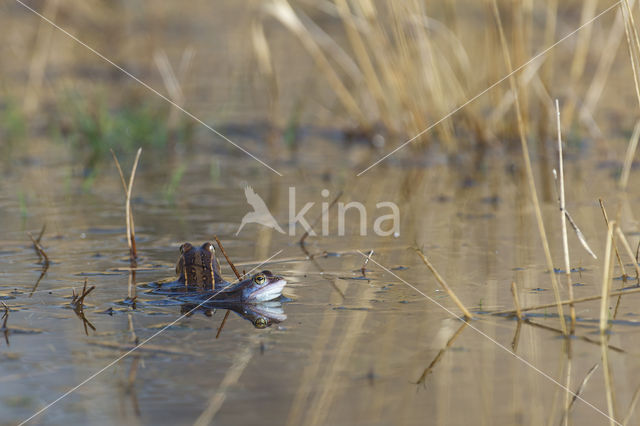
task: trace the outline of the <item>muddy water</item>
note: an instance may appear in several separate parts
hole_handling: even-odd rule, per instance
[[[8,342],[0,341],[0,410],[3,424],[17,424],[79,384],[79,388],[33,420],[42,424],[191,424],[198,420],[218,424],[515,424],[559,423],[566,394],[552,379],[576,389],[603,354],[597,329],[598,301],[578,305],[577,338],[570,340],[570,361],[564,341],[558,337],[559,322],[553,309],[538,311],[531,320],[542,327],[523,323],[516,338],[517,322],[481,313],[513,307],[509,284],[516,281],[523,306],[552,302],[551,285],[517,157],[488,156],[477,173],[430,164],[417,167],[392,161],[357,179],[353,172],[374,159],[376,153],[323,140],[326,155],[333,156],[335,168],[320,167],[305,159],[272,162],[285,176],[281,177],[237,154],[185,154],[166,160],[144,153],[136,182],[133,204],[140,257],[135,275],[136,290],[131,289],[124,229],[124,198],[118,175],[108,162],[90,187],[63,153],[46,149],[22,154],[22,166],[4,167],[0,190],[0,296],[10,308]],[[145,283],[173,276],[179,243],[209,241],[217,233],[233,260],[245,271],[280,251],[267,267],[288,279],[283,307],[288,319],[261,331],[232,313],[218,340],[215,336],[225,311],[217,310],[211,318],[199,312],[182,319],[152,338],[147,344],[114,364],[136,341],[144,341],[181,316],[179,303],[147,292]],[[604,196],[612,217],[620,205],[620,222],[635,248],[639,236],[634,214],[640,205],[636,189],[623,196],[615,190],[617,164],[599,163],[587,154],[567,164],[569,208],[600,260],[593,260],[570,235],[576,297],[599,294],[606,231],[596,199]],[[346,236],[339,236],[336,208],[329,212],[329,236],[308,237],[306,249],[315,257],[310,262],[296,243],[303,230],[293,237],[250,223],[235,237],[241,218],[250,211],[241,188],[247,183],[260,194],[281,226],[288,230],[289,188],[295,187],[297,211],[307,202],[316,202],[306,217],[310,223],[322,210],[319,205],[344,189],[343,202],[360,201],[367,209],[367,236],[360,236],[357,215],[347,216]],[[637,295],[623,298],[610,337],[608,355],[614,385],[616,418],[623,419],[639,383]],[[477,318],[465,327],[443,308],[459,312],[409,246],[421,245],[435,266]],[[399,236],[380,237],[371,232],[379,201],[394,201],[401,211]],[[543,207],[554,263],[562,265],[559,212],[551,201]],[[603,412],[607,412],[603,367],[599,365],[580,395]],[[42,269],[26,232],[37,234],[45,221],[47,226],[42,242],[52,262],[48,271],[30,297]],[[86,298],[86,325],[69,306],[73,287],[78,292],[84,279],[97,288]],[[570,411],[574,424],[603,424],[606,418],[580,400]],[[174,194],[167,191],[171,168],[189,164]],[[373,249],[374,256],[361,280],[362,254]],[[124,301],[136,291],[135,309]],[[549,378],[514,357],[516,353]],[[433,300],[429,300],[401,280],[411,284]],[[224,275],[230,279],[233,273],[224,265]],[[121,158],[127,169],[133,158]],[[625,258],[627,271],[634,270]]]

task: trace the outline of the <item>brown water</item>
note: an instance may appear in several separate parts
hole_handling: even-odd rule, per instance
[[[420,245],[469,309],[480,312],[513,307],[509,283],[517,281],[523,306],[554,300],[517,158],[489,155],[479,173],[466,173],[436,165],[407,170],[385,165],[360,178],[351,177],[345,167],[324,177],[324,170],[312,167],[296,168],[275,159],[284,176],[278,177],[239,155],[188,155],[173,159],[190,165],[173,200],[167,199],[163,163],[144,153],[134,189],[134,210],[140,261],[135,277],[138,285],[172,276],[180,242],[221,238],[232,259],[244,270],[282,250],[267,267],[290,281],[284,292],[291,300],[283,305],[287,320],[262,331],[232,314],[218,339],[214,338],[224,311],[208,317],[200,313],[184,318],[53,406],[35,420],[43,424],[77,423],[96,424],[190,424],[201,416],[218,424],[444,424],[483,423],[535,424],[560,421],[565,395],[560,387],[511,355],[517,354],[558,382],[565,383],[568,365],[565,344],[557,332],[523,323],[513,351],[516,321],[481,314],[459,333],[422,381],[421,376],[462,324],[450,314],[371,261],[367,266],[366,280],[359,279],[364,252],[375,249],[374,260],[451,311],[459,312],[409,246]],[[122,304],[129,292],[122,189],[116,171],[107,166],[88,191],[82,191],[83,180],[60,154],[38,150],[23,158],[25,166],[5,168],[0,191],[2,250],[0,257],[0,293],[11,308],[8,327],[39,329],[29,334],[10,333],[1,350],[0,400],[4,425],[19,422],[94,374],[124,353],[135,337],[143,341],[180,316],[180,306],[139,286],[136,309]],[[337,236],[335,210],[330,216],[331,236],[307,238],[307,250],[316,255],[312,263],[295,243],[303,231],[293,238],[251,223],[235,238],[241,217],[249,211],[240,186],[246,182],[262,195],[283,228],[288,224],[288,187],[296,187],[299,210],[303,201],[317,201],[308,221],[320,214],[321,188],[345,191],[341,201],[361,201],[376,218],[375,202],[396,201],[402,214],[399,237],[358,236],[358,221],[349,219],[346,237]],[[635,189],[624,196],[615,192],[615,165],[599,164],[588,156],[567,163],[569,210],[602,260],[606,231],[596,199],[604,195],[613,216],[619,201],[621,223],[635,248],[639,238],[633,214],[640,202]],[[609,343],[623,351],[608,350],[619,418],[623,418],[638,386],[637,295],[623,298]],[[602,354],[597,328],[599,301],[578,305],[578,337],[571,340],[570,387],[574,391]],[[591,259],[571,234],[571,248],[576,297],[599,294],[603,261]],[[25,233],[37,233],[43,221],[48,225],[42,241],[52,263],[33,296],[28,296],[42,268]],[[69,307],[72,286],[78,291],[84,279],[97,287],[87,299],[86,318],[96,329],[89,331]],[[543,205],[555,265],[562,263],[558,211],[551,202]],[[607,412],[602,365],[589,379],[581,397]],[[570,415],[575,424],[601,424],[607,419],[579,400]],[[560,328],[552,308],[531,317],[539,325]],[[355,156],[357,150],[326,139],[324,145]],[[211,161],[220,165],[219,177],[210,178]],[[477,330],[509,349],[500,348]]]

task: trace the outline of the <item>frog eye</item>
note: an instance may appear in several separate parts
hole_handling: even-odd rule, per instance
[[[207,242],[202,245],[202,248],[208,251],[213,253],[214,251],[214,246],[209,242]]]
[[[190,251],[193,247],[189,242],[182,244],[180,247],[180,253],[183,254],[186,252]]]
[[[253,279],[256,284],[258,285],[262,285],[265,283],[266,279],[265,275],[261,273],[260,274],[256,274]]]
[[[266,328],[268,324],[266,319],[262,317],[258,317],[254,322],[254,326],[257,328],[261,329]]]

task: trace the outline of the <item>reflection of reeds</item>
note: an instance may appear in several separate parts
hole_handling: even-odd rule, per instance
[[[95,286],[91,286],[88,290],[87,287],[87,280],[85,279],[83,287],[81,293],[77,294],[73,288],[72,291],[72,297],[71,304],[72,308],[78,312],[82,312],[84,307],[84,300],[95,288]]]
[[[43,248],[40,243],[43,236],[46,228],[46,223],[42,228],[37,238],[34,238],[32,234],[28,232],[28,235],[32,241],[34,249],[40,260],[43,264],[43,267],[39,277],[33,287],[30,293],[29,297],[31,297],[36,290],[49,269],[50,263],[48,256]]]
[[[4,311],[1,319],[3,320],[2,325],[0,328],[0,330],[6,330],[7,328],[7,323],[10,311],[8,306],[3,302],[1,302],[4,308]]]
[[[34,249],[38,255],[41,261],[42,260],[44,259],[44,265],[48,267],[48,266],[50,262],[48,256],[43,248],[40,243],[40,241],[43,235],[45,229],[44,225],[42,229],[42,230],[37,239],[29,232],[27,233],[31,240],[33,244]]]
[[[640,398],[640,387],[639,385],[636,389],[630,402],[627,414],[623,420],[621,425],[626,426],[629,422],[631,417],[634,412],[637,403],[639,398]]]
[[[560,302],[563,305],[577,304],[578,303],[598,300],[602,299],[603,295],[594,295],[596,296],[591,296],[573,299],[574,300],[564,300]],[[527,307],[521,307],[520,310],[522,312],[526,312],[534,310],[546,309],[557,306],[557,302],[553,302],[555,303],[544,304]],[[615,296],[631,294],[640,293],[640,288],[634,288],[634,289],[618,291],[609,293],[609,296]],[[495,315],[513,315],[517,313],[517,310],[505,310],[501,311],[490,312]]]
[[[85,317],[84,310],[84,300],[95,288],[95,286],[91,286],[88,290],[87,287],[87,280],[85,279],[84,283],[83,288],[80,294],[76,294],[75,289],[72,290],[72,295],[71,306],[76,314],[83,322],[84,329],[87,336],[88,334],[88,327],[95,331],[97,330],[90,321]]]
[[[224,402],[230,390],[230,388],[237,384],[249,363],[254,357],[257,335],[253,335],[246,344],[244,350],[239,354],[234,357],[233,364],[227,369],[223,378],[211,397],[205,409],[195,421],[193,426],[206,426],[212,424],[214,418]]]
[[[441,359],[442,357],[453,344],[460,335],[464,329],[468,324],[466,321],[463,321],[457,330],[447,342],[445,346],[440,350],[436,356],[427,367],[415,383],[418,384],[424,384],[427,376],[434,368]]]
[[[4,308],[4,311],[1,319],[3,320],[1,328],[0,326],[0,330],[4,335],[5,341],[8,347],[9,345],[9,330],[7,326],[7,323],[10,311],[8,306],[3,302],[1,302]]]
[[[554,273],[554,269],[547,237],[535,185],[534,177],[529,154],[523,118],[519,101],[515,78],[512,73],[513,69],[510,56],[498,7],[497,0],[493,0],[493,9],[499,32],[500,40],[507,69],[510,74],[509,80],[514,97],[518,130],[530,194],[535,213],[537,223],[546,261],[550,274],[551,282],[557,306],[558,314],[563,332],[567,335],[567,330],[563,310],[560,301],[560,296],[559,287]]]
[[[608,354],[608,336],[604,333],[600,335],[601,341],[601,345],[602,361],[605,385],[605,391],[610,425],[613,426],[617,424],[616,417],[617,419],[617,408],[616,406],[614,389],[613,378],[609,363]]]
[[[589,381],[593,374],[597,369],[600,364],[596,363],[590,368],[578,388],[573,395],[571,400],[565,410],[562,423],[567,420],[572,409],[576,401],[583,393]]]

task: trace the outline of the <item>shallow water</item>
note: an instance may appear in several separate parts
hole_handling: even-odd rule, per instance
[[[26,153],[25,167],[6,167],[0,190],[0,295],[11,308],[8,327],[30,329],[31,333],[10,332],[0,351],[0,400],[3,424],[17,424],[77,385],[82,386],[37,417],[41,424],[190,424],[201,418],[220,424],[464,424],[538,424],[561,419],[565,393],[552,379],[564,384],[570,367],[570,389],[576,390],[591,367],[603,356],[597,326],[599,301],[579,304],[577,338],[571,340],[571,362],[568,368],[565,344],[555,331],[524,323],[514,346],[517,321],[480,312],[512,308],[511,281],[517,282],[523,307],[554,300],[525,184],[518,169],[519,159],[489,154],[479,173],[459,172],[436,164],[416,169],[387,164],[358,179],[344,167],[330,171],[311,165],[274,162],[285,174],[281,179],[237,154],[182,155],[170,161],[190,164],[173,199],[166,194],[166,165],[144,152],[135,184],[133,205],[140,260],[135,275],[138,296],[135,308],[122,303],[130,294],[126,241],[124,237],[124,197],[117,172],[107,163],[90,188],[83,190],[83,179],[61,153],[44,151]],[[182,315],[179,302],[149,293],[145,283],[173,277],[179,243],[211,241],[216,233],[235,263],[246,271],[281,250],[265,267],[287,278],[285,321],[261,331],[232,313],[218,339],[215,335],[225,312],[218,310],[210,318],[198,312],[159,332]],[[600,166],[588,155],[567,163],[568,208],[600,259],[592,260],[570,234],[575,297],[599,294],[606,232],[596,198],[604,195],[611,217],[620,204],[620,221],[634,248],[639,236],[633,213],[639,206],[639,195],[633,188],[625,197],[615,192],[615,165]],[[292,237],[251,223],[235,237],[242,216],[250,210],[241,191],[245,183],[252,185],[284,228],[288,225],[288,187],[296,187],[298,211],[305,201],[317,202],[306,218],[311,222],[321,211],[319,204],[344,189],[341,201],[361,201],[370,212],[368,230],[377,214],[374,203],[383,200],[397,203],[401,212],[400,234],[396,237],[360,236],[356,215],[347,219],[347,236],[338,236],[335,207],[329,213],[331,235],[307,238],[306,249],[315,256],[311,262],[296,243],[303,231]],[[623,297],[610,338],[609,361],[613,375],[618,416],[624,417],[639,382],[637,294]],[[421,246],[466,306],[479,315],[465,327],[448,312],[460,313],[410,247]],[[559,212],[552,202],[546,202],[543,209],[555,265],[562,265]],[[602,365],[589,379],[581,396],[600,410],[607,411]],[[42,270],[26,232],[37,234],[45,221],[47,226],[42,242],[52,264],[32,296],[28,296]],[[85,316],[95,329],[87,328],[69,306],[72,287],[79,291],[85,278],[97,288],[86,298]],[[575,424],[602,424],[606,419],[580,400],[570,414]],[[337,141],[322,141],[347,163],[361,155],[358,147],[344,147]],[[553,308],[532,314],[532,322],[557,329],[560,324]],[[146,345],[111,365],[134,344],[153,336]],[[362,254],[373,249],[374,255],[361,279]],[[220,174],[211,178],[211,162],[219,164]],[[319,192],[326,187],[332,195],[323,199]],[[127,170],[132,158],[120,158]],[[233,275],[222,261],[225,277]]]
[[[568,417],[574,425],[604,425],[608,412],[602,355],[607,355],[614,389],[613,411],[617,420],[637,425],[640,415],[630,408],[640,388],[639,294],[611,300],[612,329],[604,348],[598,331],[599,301],[578,304],[576,338],[562,340],[555,307],[531,312],[526,323],[487,312],[512,309],[511,281],[516,281],[522,306],[551,303],[554,298],[518,150],[476,151],[463,147],[453,160],[413,144],[360,177],[355,176],[405,139],[389,137],[381,150],[362,140],[343,142],[343,133],[355,123],[340,107],[300,41],[271,17],[264,20],[279,90],[276,100],[257,66],[250,32],[264,2],[217,1],[188,3],[90,3],[42,2],[43,13],[164,94],[165,87],[154,56],[165,51],[174,69],[191,46],[197,53],[188,77],[180,81],[187,109],[283,173],[281,178],[197,125],[193,143],[145,149],[135,182],[133,201],[139,259],[135,274],[130,271],[125,233],[124,196],[118,175],[108,156],[98,163],[96,177],[86,176],[84,147],[49,138],[49,127],[65,127],[76,96],[96,110],[101,102],[130,108],[160,99],[57,31],[48,36],[46,24],[16,3],[3,6],[1,79],[3,108],[39,86],[30,73],[47,51],[55,52],[43,63],[39,111],[29,133],[46,139],[0,143],[0,300],[9,305],[8,333],[0,333],[0,425],[17,425],[54,401],[31,424],[219,424],[223,425],[562,424],[567,395],[562,386],[581,392]],[[630,65],[624,43],[608,77],[594,84],[614,17],[612,12],[596,22],[584,77],[575,81],[568,71],[580,34],[554,49],[554,77],[524,82],[532,105],[549,96],[594,105],[566,140],[567,207],[599,258],[591,259],[570,230],[569,238],[575,297],[601,294],[606,230],[597,199],[603,196],[611,218],[616,218],[635,249],[640,239],[638,169],[632,169],[628,193],[619,192],[616,185],[631,128],[637,120]],[[180,243],[212,241],[216,234],[239,269],[248,271],[275,255],[264,267],[287,279],[284,321],[262,330],[232,313],[216,339],[225,311],[220,308],[210,317],[199,311],[184,318],[180,301],[149,293],[148,283],[173,278]],[[495,21],[484,3],[459,1],[428,4],[429,14],[447,23],[452,18],[469,55],[473,78],[464,100],[506,74],[498,46],[483,46]],[[306,253],[297,243],[304,230],[288,235],[251,223],[235,236],[243,216],[251,210],[242,190],[251,184],[284,230],[289,231],[289,190],[296,189],[296,212],[307,202],[316,203],[305,217],[311,223],[341,190],[341,202],[359,201],[367,208],[366,236],[360,236],[357,214],[348,211],[345,236],[340,236],[336,207],[329,210],[329,235],[306,238]],[[553,187],[554,160],[540,161],[532,109],[531,150],[554,266],[563,270],[560,219]],[[474,103],[490,134],[515,124],[509,114],[495,118],[490,111],[510,108],[505,83]],[[535,41],[518,53],[514,41],[514,66],[547,46],[543,22],[549,3],[533,2],[529,29]],[[379,201],[393,201],[400,209],[400,235],[379,238],[372,231]],[[475,318],[466,325],[455,318],[460,312],[416,254],[412,247],[420,246]],[[345,36],[343,24],[311,2],[292,2],[339,42]],[[582,2],[562,2],[556,39],[580,26]],[[298,139],[269,146],[265,136],[271,123],[296,128]],[[83,322],[71,308],[72,289],[79,293],[85,280],[95,288],[86,299]],[[37,234],[46,222],[42,243],[52,263],[45,274],[27,233]],[[127,175],[134,156],[118,154]],[[363,253],[375,252],[362,277]],[[621,253],[627,273],[633,276],[632,260]],[[563,274],[558,274],[563,299],[568,297]],[[601,134],[599,141],[583,140],[579,134]],[[589,99],[605,79],[604,94]],[[638,284],[615,279],[614,288]],[[234,275],[221,258],[225,278]],[[185,171],[177,185],[171,185],[179,170]],[[505,17],[517,12],[503,3]],[[427,127],[437,116],[421,117]],[[494,145],[515,146],[512,139]],[[616,279],[623,272],[614,264]],[[48,8],[60,3],[57,14]]]

